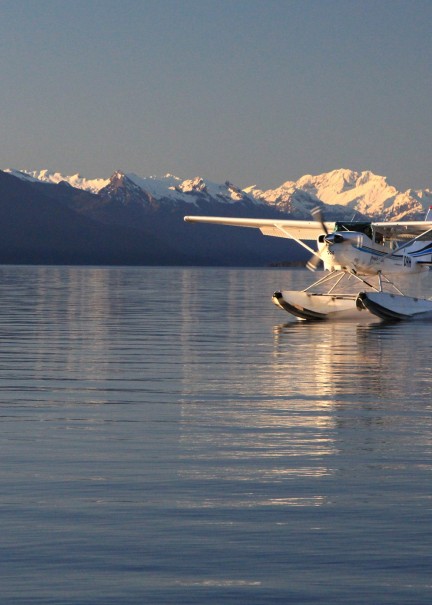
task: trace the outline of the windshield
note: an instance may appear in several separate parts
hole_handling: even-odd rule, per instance
[[[337,221],[335,224],[335,232],[346,231],[353,231],[363,233],[372,239],[372,228],[370,222],[346,221]]]

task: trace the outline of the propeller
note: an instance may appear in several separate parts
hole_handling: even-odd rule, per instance
[[[334,244],[349,244],[355,247],[360,248],[363,242],[363,233],[355,232],[350,231],[348,227],[344,227],[348,233],[344,235],[340,232],[330,232],[324,220],[323,213],[321,207],[317,206],[311,210],[312,216],[320,225],[325,235],[319,237],[319,242],[325,244],[321,249],[314,253],[307,263],[306,265],[309,270],[316,271],[320,263],[325,252],[329,250]],[[389,254],[394,254],[394,250]]]
[[[307,269],[308,269],[312,271],[316,271],[318,268],[319,264],[321,261],[321,254],[324,252],[325,248],[324,248],[319,252],[315,253],[308,261],[306,264]]]
[[[311,210],[311,214],[314,219],[320,224],[325,235],[324,241],[329,244],[330,242],[327,241],[327,237],[329,234],[328,228],[325,224],[323,214],[321,207],[317,206]],[[312,271],[316,271],[322,259],[321,256],[325,252],[326,248],[324,246],[321,250],[316,252],[309,260],[306,265],[307,268]]]
[[[325,224],[323,214],[321,207],[317,206],[311,210],[312,217],[318,222],[319,222],[325,234],[328,235],[329,232],[327,227]]]

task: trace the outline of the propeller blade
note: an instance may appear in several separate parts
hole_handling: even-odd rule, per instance
[[[321,258],[320,254],[317,253],[312,256],[309,260],[306,265],[307,269],[311,270],[312,271],[316,271],[318,268],[320,261],[321,263]]]
[[[314,219],[318,222],[319,222],[325,234],[328,235],[329,232],[324,222],[323,212],[322,211],[321,207],[317,206],[311,210],[311,213]]]
[[[319,265],[322,260],[322,256],[326,251],[328,249],[328,245],[326,245],[316,252],[314,254],[309,260],[306,265],[307,268],[312,271],[316,271],[317,270]]]
[[[307,268],[312,271],[316,271],[319,265],[322,260],[321,255],[325,252],[326,247],[323,247],[320,251],[316,252],[309,260],[306,265]],[[317,206],[311,210],[311,214],[314,219],[319,222],[325,235],[328,236],[329,232],[324,222],[323,213],[321,207]],[[327,247],[329,242],[326,241]]]

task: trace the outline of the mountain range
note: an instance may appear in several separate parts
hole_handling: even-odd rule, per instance
[[[222,184],[213,183],[200,177],[185,180],[169,174],[163,177],[140,177],[135,174],[117,171],[108,179],[87,179],[79,175],[67,176],[57,172],[6,169],[0,172],[0,262],[39,263],[100,264],[264,265],[289,261],[301,261],[304,257],[302,250],[285,239],[266,238],[254,230],[184,224],[183,215],[190,214],[253,217],[310,219],[311,209],[320,204],[327,220],[361,220],[367,218],[375,220],[421,220],[432,203],[432,191],[428,189],[400,192],[388,183],[386,178],[368,171],[360,172],[342,169],[315,176],[305,175],[297,181],[287,181],[277,188],[264,191],[255,186],[241,189],[228,181]]]

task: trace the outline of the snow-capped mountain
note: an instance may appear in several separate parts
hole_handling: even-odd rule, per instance
[[[211,199],[231,203],[241,201],[256,201],[240,189],[228,181],[222,184],[217,184],[209,181],[205,181],[200,177],[183,180],[181,178],[168,174],[161,178],[153,177],[142,178],[132,173],[116,173],[121,176],[121,175],[149,194],[155,199],[168,199],[177,201],[181,200],[190,204],[192,196],[198,197],[201,199]]]
[[[357,172],[345,169],[341,169],[315,176],[305,175],[297,181],[287,181],[277,189],[263,191],[253,187],[246,189],[246,192],[256,198],[273,205],[286,212],[297,213],[303,209],[310,211],[310,205],[319,201],[324,203],[326,211],[335,214],[350,211],[353,218],[359,214],[376,220],[380,219],[397,220],[422,219],[432,203],[432,190],[417,190],[410,189],[404,192],[400,192],[388,183],[386,177],[376,175],[369,171]]]
[[[149,200],[182,201],[188,203],[195,203],[194,196],[202,200],[215,200],[229,203],[246,200],[255,204],[262,204],[260,200],[248,195],[243,191],[228,181],[222,184],[217,184],[210,181],[205,181],[200,177],[185,180],[170,174],[160,177],[153,176],[147,177],[141,177],[133,173],[125,173],[117,170],[109,179],[98,178],[88,179],[78,174],[71,176],[64,175],[59,172],[51,172],[47,171],[6,169],[5,171],[23,180],[56,184],[66,183],[76,188],[96,193],[106,190],[118,190],[120,186],[128,190],[130,194],[134,194]]]
[[[99,178],[89,179],[79,175],[67,176],[59,172],[19,170],[0,171],[0,223],[3,227],[0,242],[0,262],[48,262],[130,264],[266,265],[305,260],[303,250],[282,238],[264,237],[255,229],[215,228],[211,225],[202,225],[198,230],[183,221],[185,214],[195,214],[280,219],[311,219],[311,209],[320,204],[327,220],[343,220],[364,219],[421,220],[432,203],[432,190],[398,192],[385,178],[368,171],[360,172],[342,169],[316,176],[306,175],[295,181],[288,181],[275,189],[263,191],[255,187],[241,189],[229,182],[219,184],[200,178],[184,179],[168,174],[162,177],[141,177],[135,174],[117,171],[108,179]]]
[[[162,204],[191,204],[203,210],[222,203],[234,206],[239,203],[247,207],[272,208],[297,219],[308,219],[312,209],[318,204],[322,205],[328,219],[359,219],[366,217],[377,220],[421,220],[432,203],[432,191],[428,189],[401,192],[387,182],[387,178],[368,171],[358,172],[346,169],[341,169],[318,175],[305,175],[296,181],[287,181],[277,188],[264,191],[254,186],[242,190],[231,183],[216,184],[199,177],[185,180],[169,173],[162,177],[142,177],[132,173],[117,171],[108,179],[99,178],[88,179],[79,175],[65,176],[58,172],[20,170],[6,170],[11,174],[25,180],[53,183],[67,183],[73,187],[96,193],[106,199],[114,199],[123,204],[138,203],[145,206],[158,207]]]
[[[108,185],[111,179],[104,179],[100,178],[92,179],[88,179],[78,174],[67,176],[63,175],[59,172],[50,172],[46,170],[35,171],[27,170],[5,169],[4,171],[23,180],[31,182],[40,182],[56,184],[63,183],[67,183],[73,187],[89,191],[96,194],[99,190]]]

